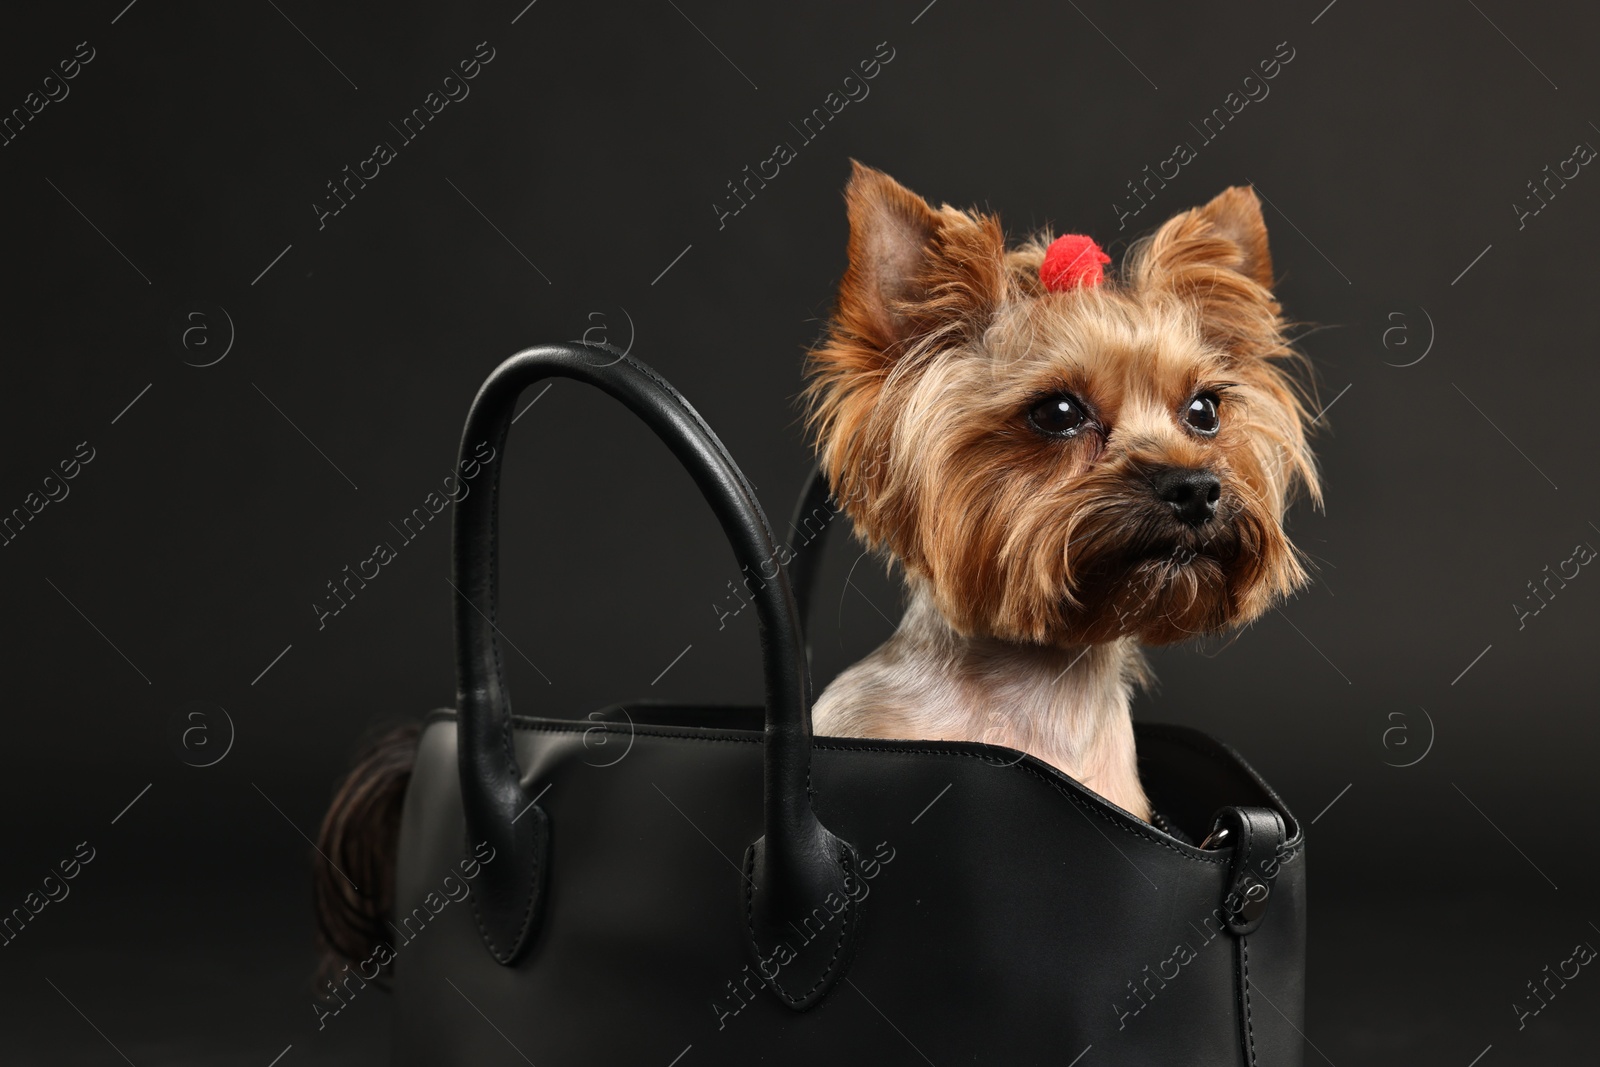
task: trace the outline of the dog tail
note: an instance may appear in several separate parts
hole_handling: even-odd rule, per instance
[[[320,959],[316,982],[319,988],[345,965],[369,960],[378,944],[390,940],[387,925],[393,915],[395,868],[402,806],[415,759],[421,728],[414,723],[388,731],[367,748],[338,787],[319,831],[312,873]]]

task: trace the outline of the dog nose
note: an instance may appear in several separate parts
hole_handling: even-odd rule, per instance
[[[1150,480],[1156,495],[1170,506],[1178,519],[1192,526],[1201,526],[1213,517],[1220,494],[1220,479],[1209,470],[1192,468],[1166,467],[1156,472]]]

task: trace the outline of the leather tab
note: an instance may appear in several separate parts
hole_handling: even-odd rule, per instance
[[[1258,928],[1269,907],[1283,845],[1287,837],[1286,825],[1281,815],[1274,809],[1262,807],[1229,807],[1219,810],[1213,819],[1213,832],[1208,840],[1232,846],[1233,854],[1221,910],[1230,933],[1241,936],[1251,934]]]
[[[751,845],[745,856],[743,896],[746,944],[754,969],[774,995],[792,1009],[803,1012],[825,997],[848,967],[856,943],[864,897],[855,849],[817,823],[807,851],[815,855],[789,860],[764,837]]]
[[[487,846],[502,873],[493,878],[481,877],[469,897],[480,935],[493,958],[501,965],[513,966],[530,947],[542,918],[549,864],[549,816],[540,806],[528,800],[512,818],[482,821],[484,840],[476,845],[468,841],[469,851]],[[479,874],[486,874],[491,868],[487,861]],[[519,801],[523,790],[516,790]]]

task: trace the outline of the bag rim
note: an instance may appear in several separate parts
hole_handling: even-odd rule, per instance
[[[1179,839],[1124,810],[1051,765],[1017,749],[980,742],[957,740],[920,740],[815,736],[812,748],[831,751],[975,759],[999,770],[1017,772],[1050,788],[1078,808],[1154,846],[1165,848],[1193,861],[1215,865],[1229,864],[1233,848],[1205,850]],[[1199,729],[1179,724],[1134,722],[1136,740],[1145,738],[1181,748],[1199,757],[1244,774],[1262,792],[1283,817],[1290,831],[1285,840],[1284,862],[1296,858],[1305,847],[1304,827],[1275,792],[1234,748]],[[509,716],[512,730],[530,733],[588,733],[595,730],[620,736],[641,735],[670,740],[764,744],[761,730],[722,726],[664,725],[556,718],[513,713]],[[708,702],[704,703],[645,699],[608,703],[590,715],[632,708],[687,709],[762,712],[758,705]],[[457,711],[451,707],[431,710],[422,722],[423,729],[444,723],[457,724]]]

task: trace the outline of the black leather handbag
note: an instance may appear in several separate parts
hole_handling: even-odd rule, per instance
[[[1302,1063],[1305,867],[1302,829],[1277,796],[1231,749],[1189,728],[1138,725],[1139,768],[1161,826],[1143,823],[1041,762],[1013,750],[977,743],[813,738],[808,660],[792,576],[808,591],[819,542],[788,565],[749,484],[697,412],[651,369],[609,348],[550,344],[518,353],[492,373],[473,403],[462,442],[504,444],[519,392],[557,375],[600,387],[650,426],[691,473],[755,587],[765,682],[764,709],[634,703],[577,721],[513,714],[501,674],[495,616],[499,463],[486,469],[490,485],[456,503],[454,534],[458,708],[428,718],[403,808],[394,909],[395,1059],[404,1064],[658,1065],[843,1064],[1163,1065],[1292,1067]],[[608,731],[626,759],[596,761],[592,731]],[[808,515],[827,498],[818,481],[801,507]]]

